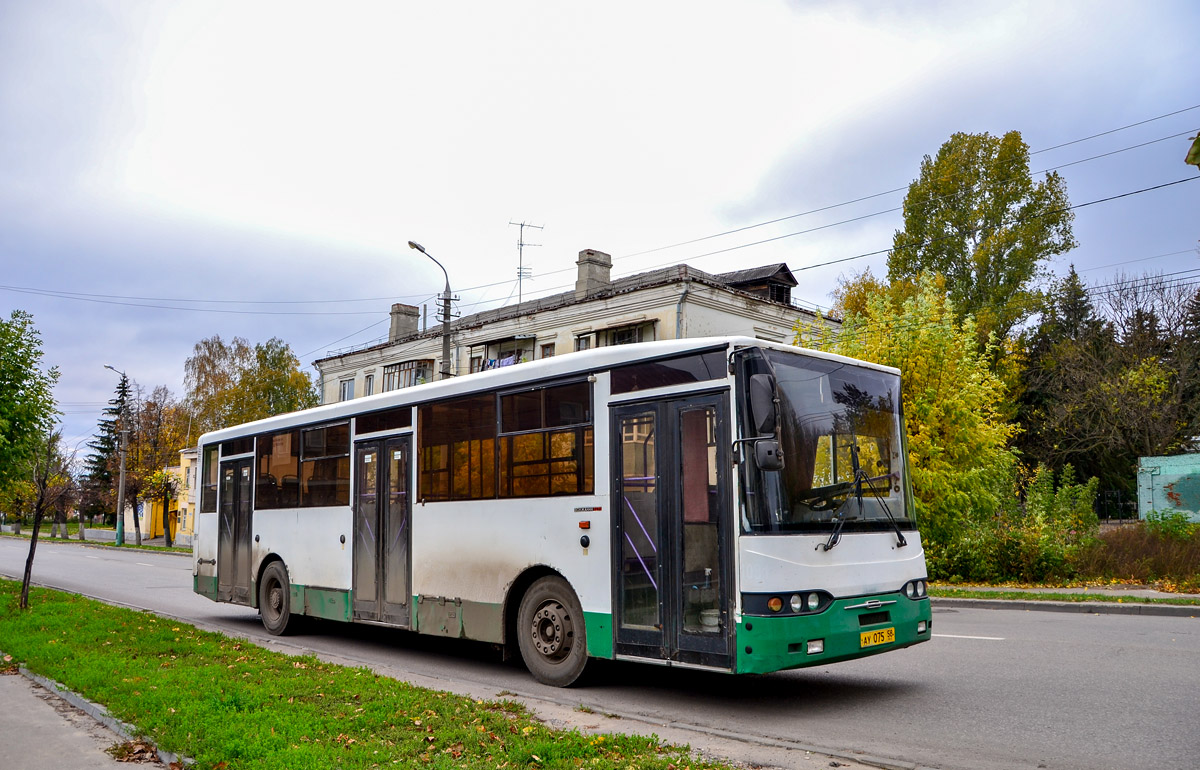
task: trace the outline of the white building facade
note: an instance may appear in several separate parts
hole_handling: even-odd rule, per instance
[[[796,321],[814,323],[819,320],[813,312],[791,304],[791,289],[798,284],[787,266],[781,263],[719,275],[706,273],[682,264],[611,281],[611,256],[590,249],[579,252],[576,290],[466,316],[451,323],[450,373],[456,376],[597,347],[649,341],[722,335],[742,335],[775,342],[792,342]],[[388,340],[337,353],[313,362],[320,374],[321,403],[333,403],[433,380],[441,370],[442,332],[440,323],[421,331],[418,307],[394,303]],[[821,323],[837,325],[835,320],[822,319]]]

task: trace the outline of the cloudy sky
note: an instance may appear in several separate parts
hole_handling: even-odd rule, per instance
[[[519,221],[545,226],[527,233],[525,297],[571,286],[578,250],[593,247],[613,254],[615,277],[681,261],[714,273],[784,260],[798,274],[800,299],[825,307],[838,278],[869,267],[881,275],[906,185],[951,133],[1020,130],[1033,151],[1032,170],[1060,169],[1074,204],[1084,204],[1200,175],[1181,161],[1200,122],[1200,4],[1193,2],[783,2],[431,3],[105,2],[9,0],[0,9],[0,311],[29,310],[43,336],[46,361],[62,370],[57,391],[69,443],[88,439],[117,379],[102,366],[111,363],[148,389],[162,383],[181,394],[184,361],[201,337],[283,338],[308,363],[332,350],[384,336],[391,302],[430,303],[443,284],[439,269],[405,244],[417,240],[446,265],[463,313],[514,300]],[[1200,180],[1084,206],[1075,215],[1076,250],[1053,264],[1060,274],[1073,262],[1088,282],[1103,283],[1118,271],[1170,273],[1199,267]]]

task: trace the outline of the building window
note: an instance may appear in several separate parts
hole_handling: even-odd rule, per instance
[[[540,358],[543,359],[553,357],[555,353],[555,343],[548,343],[540,345]]]
[[[470,361],[470,373],[475,373],[482,371],[484,358],[481,356],[471,356]]]
[[[603,344],[611,346],[616,345],[632,344],[654,340],[654,330],[653,323],[644,323],[610,329],[601,333]]]
[[[385,392],[425,383],[432,380],[433,366],[433,359],[424,359],[420,360],[413,360],[385,366],[383,374],[383,391]]]
[[[364,376],[364,390],[363,395],[368,396],[372,395],[374,391],[374,374],[369,374]]]
[[[354,398],[354,385],[355,383],[353,379],[340,380],[339,401],[346,401]]]
[[[579,336],[575,338],[575,350],[578,351],[589,350],[592,346],[592,339],[590,334],[588,335]]]

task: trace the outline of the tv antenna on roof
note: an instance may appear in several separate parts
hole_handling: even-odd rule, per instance
[[[523,232],[526,227],[537,229],[543,229],[543,226],[532,225],[526,222],[517,222],[509,221],[510,226],[519,226],[518,250],[519,262],[517,274],[518,282],[518,304],[522,303],[522,284],[524,279],[528,278],[532,279],[532,269],[523,267],[523,248],[527,246],[536,247],[541,245],[539,244],[526,243],[523,239]]]

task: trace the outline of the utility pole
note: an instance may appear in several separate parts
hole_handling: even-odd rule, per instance
[[[526,227],[542,230],[543,226],[534,225],[524,222],[519,223],[510,221],[510,226],[519,226],[519,232],[518,246],[519,262],[517,274],[518,280],[518,304],[522,303],[522,283],[524,279],[532,277],[532,269],[523,267],[523,248],[527,246],[537,247],[542,244],[533,244],[524,242],[523,237],[523,232]]]
[[[122,400],[118,416],[121,426],[120,464],[116,524],[116,536],[115,543],[119,546],[124,545],[124,507],[127,445],[128,443],[127,406],[124,395],[125,391],[122,391]],[[103,367],[121,375],[122,385],[128,381],[124,372],[108,364]]]
[[[116,545],[124,545],[124,515],[126,480],[126,461],[128,438],[128,429],[125,424],[123,407],[122,412],[122,423],[120,457],[119,486],[118,490],[116,532]]]
[[[450,327],[452,294],[448,278],[448,273],[442,264],[426,251],[424,247],[413,241],[408,241],[409,247],[420,252],[429,258],[442,269],[445,277],[445,287],[442,296],[442,360],[441,379],[448,379],[452,376],[450,362]]]

